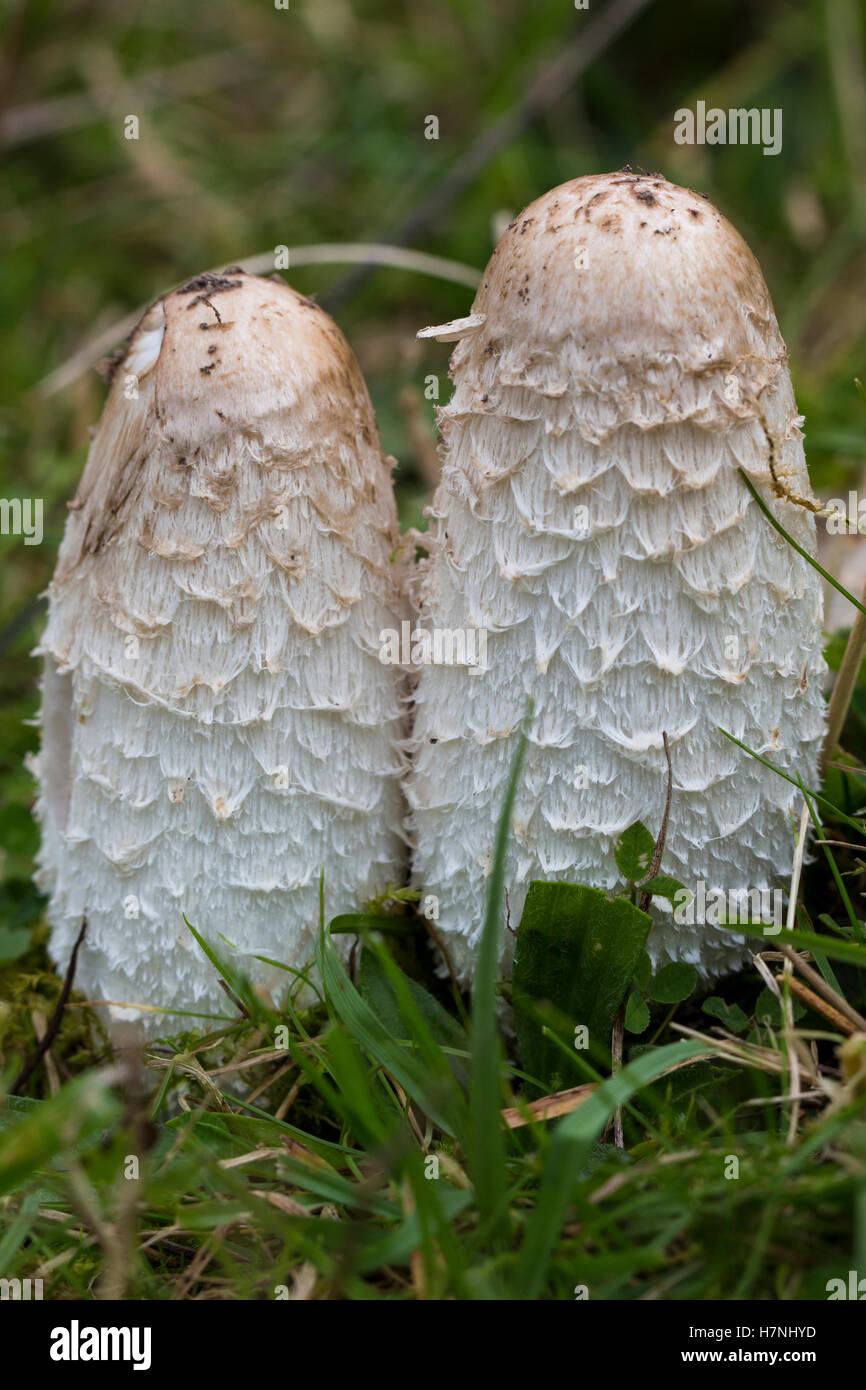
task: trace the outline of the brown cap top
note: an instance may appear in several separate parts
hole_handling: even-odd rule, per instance
[[[143,378],[153,372],[154,405],[163,428],[179,448],[193,448],[231,424],[238,429],[287,407],[312,405],[315,394],[331,398],[335,392],[351,402],[359,390],[366,396],[352,352],[333,320],[312,300],[300,295],[279,279],[262,279],[234,268],[219,275],[204,273],[163,297],[145,314],[130,339],[114,377],[113,393],[123,394],[129,374]]]
[[[487,267],[469,316],[450,324],[424,330],[421,336],[457,342],[450,369],[458,389],[450,409],[459,414],[473,396],[497,410],[502,391],[518,387],[564,403],[575,395],[597,392],[622,405],[621,417],[648,423],[669,416],[695,413],[690,397],[720,391],[721,376],[732,371],[740,375],[743,402],[756,399],[785,363],[785,351],[761,269],[742,237],[705,197],[672,184],[660,175],[639,175],[624,171],[573,179],[538,198],[506,229]],[[630,406],[637,395],[651,391],[658,406]]]

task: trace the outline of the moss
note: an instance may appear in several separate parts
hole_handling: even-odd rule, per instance
[[[0,1071],[13,1081],[38,1043],[34,1023],[34,1014],[40,1014],[47,1024],[54,1013],[62,988],[62,981],[53,969],[47,954],[48,925],[41,920],[35,928],[30,949],[17,960],[0,967]],[[105,1060],[109,1049],[107,1035],[95,1011],[67,1006],[50,1052],[60,1074],[64,1079]],[[31,1074],[25,1093],[35,1098],[45,1098],[50,1092],[48,1076],[45,1066],[41,1065]],[[83,997],[73,990],[70,1005],[83,1002]]]

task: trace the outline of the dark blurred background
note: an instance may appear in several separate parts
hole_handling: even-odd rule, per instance
[[[112,328],[150,299],[194,273],[293,247],[352,242],[391,242],[481,270],[503,223],[541,192],[571,177],[632,164],[705,192],[740,229],[763,265],[789,349],[815,487],[827,498],[858,486],[866,450],[866,407],[855,391],[866,334],[866,20],[860,0],[591,0],[587,10],[562,0],[296,0],[285,10],[268,0],[124,0],[6,0],[1,15],[0,136],[5,165],[0,194],[0,309],[5,330],[0,348],[0,495],[43,498],[46,532],[41,546],[0,535],[0,827],[6,903],[26,913],[34,835],[29,809],[34,789],[22,761],[36,734],[22,723],[36,708],[37,597],[47,581],[105,387],[89,363],[111,346]],[[437,373],[447,400],[447,348],[414,341],[417,328],[469,313],[470,285],[390,266],[369,272],[332,262],[283,271],[295,288],[314,295],[338,318],[366,373],[386,449],[400,460],[396,478],[403,524],[419,524],[436,467],[433,403],[423,397],[425,376]],[[674,111],[702,100],[709,106],[783,109],[783,151],[766,157],[759,146],[687,146],[674,143]],[[139,139],[125,139],[128,115],[139,118]],[[424,138],[429,116],[438,117],[439,139]]]

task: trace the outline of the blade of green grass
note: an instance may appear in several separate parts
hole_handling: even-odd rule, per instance
[[[506,1206],[506,1172],[501,1090],[502,1060],[497,1026],[496,987],[504,892],[505,862],[511,827],[511,819],[526,749],[533,708],[530,700],[523,722],[497,830],[494,858],[488,889],[485,917],[476,966],[471,1012],[470,1138],[469,1151],[470,1167],[482,1214],[492,1218],[497,1213],[502,1213],[496,1225],[503,1226]]]
[[[720,733],[751,757],[797,788],[802,791],[802,784],[799,779],[787,773],[767,759],[757,753],[746,744],[721,726],[717,726]],[[810,790],[809,794],[814,797],[816,803],[828,807],[836,821],[849,825],[860,834],[864,835],[864,827],[862,822],[855,819],[842,812],[840,808],[821,794]]]
[[[387,1070],[400,1085],[445,1132],[453,1135],[460,1126],[460,1115],[453,1112],[457,1087],[446,1088],[432,1084],[428,1070],[404,1046],[392,1038],[355,988],[328,938],[323,934],[319,946],[320,969],[327,993],[337,1014],[360,1045]]]
[[[866,614],[866,607],[830,574],[792,538],[777,519],[761,497],[756,488],[743,469],[738,470],[753,498],[762,512],[773,527],[804,560],[821,575],[823,579],[839,592],[856,608],[862,613]]]
[[[617,1108],[630,1099],[637,1090],[653,1081],[670,1068],[707,1052],[705,1044],[690,1042],[671,1044],[643,1055],[610,1078],[577,1110],[560,1122],[547,1155],[535,1209],[527,1227],[517,1264],[514,1296],[526,1300],[534,1299],[541,1289],[567,1210],[578,1174],[587,1161],[592,1147]]]

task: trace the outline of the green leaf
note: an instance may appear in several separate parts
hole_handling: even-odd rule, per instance
[[[748,1027],[749,1021],[748,1017],[738,1004],[728,1005],[720,996],[711,996],[702,1003],[701,1007],[703,1012],[718,1019],[727,1030],[736,1033],[742,1032]]]
[[[856,608],[862,613],[866,614],[866,607],[818,563],[816,559],[795,541],[780,523],[763,499],[743,468],[737,468],[739,473],[763,514],[773,527],[806,562],[821,575],[823,579],[840,593]]]
[[[91,1071],[64,1086],[56,1095],[24,1112],[21,1119],[0,1133],[0,1196],[13,1190],[62,1153],[98,1136],[116,1122],[121,1111],[120,1103],[111,1090],[107,1073]]]
[[[765,949],[782,944],[801,950],[805,949],[816,955],[822,955],[866,969],[866,946],[841,938],[799,930],[767,930],[766,926],[749,923],[740,923],[735,926],[719,923],[718,925],[744,936],[760,938],[765,941]],[[826,919],[829,926],[830,919]]]
[[[684,962],[671,962],[660,970],[650,981],[649,989],[650,997],[657,1002],[670,1004],[680,1002],[688,997],[697,985],[697,973],[692,966]]]
[[[643,997],[638,991],[632,991],[629,997],[626,1009],[624,1023],[626,1030],[637,1035],[643,1033],[649,1025],[650,1019],[649,1010]]]
[[[211,964],[228,985],[245,1007],[248,1017],[256,1022],[272,1025],[278,1022],[278,1016],[266,1006],[260,995],[252,986],[247,976],[219,954],[215,947],[183,916],[184,923]],[[234,1021],[231,1017],[227,1017],[226,1022]]]
[[[525,1070],[553,1089],[558,1083],[573,1084],[573,1077],[562,1075],[565,1062],[561,1047],[544,1035],[535,1005],[544,1001],[554,1008],[556,1020],[552,1026],[569,1049],[573,1046],[575,1027],[586,1026],[592,1051],[598,1059],[609,1059],[612,1024],[638,966],[652,920],[625,898],[610,899],[601,891],[584,885],[532,882],[528,892],[519,929],[513,980],[516,1031]]]
[[[770,989],[765,987],[759,994],[754,1007],[754,1017],[759,1023],[769,1019],[772,1026],[777,1027],[783,1023],[783,1016],[780,1001]],[[795,997],[791,997],[793,1021],[798,1021],[806,1012],[804,1005]]]
[[[628,883],[636,883],[645,877],[650,867],[655,846],[655,842],[651,833],[638,821],[628,828],[618,841],[614,851],[615,861],[620,872]]]
[[[358,975],[358,987],[360,995],[372,1008],[380,1020],[392,1033],[394,1037],[410,1037],[410,1029],[402,1011],[394,988],[383,965],[374,952],[365,946],[361,953]],[[416,981],[404,975],[404,983],[435,1041],[441,1046],[458,1051],[469,1052],[469,1041],[466,1033],[458,1021],[443,1008],[435,998]],[[461,1066],[461,1074],[466,1070]]]
[[[647,881],[640,883],[641,892],[660,897],[674,903],[678,893],[682,894],[688,891],[680,882],[668,875],[658,875]]]
[[[647,990],[651,976],[652,970],[650,958],[645,950],[640,950],[634,973],[634,981],[637,987],[643,991]]]

